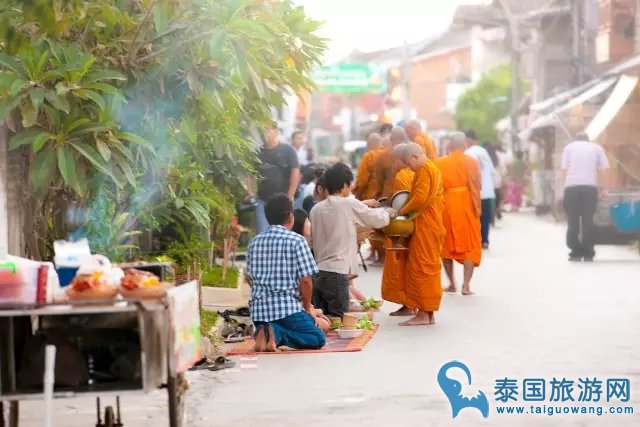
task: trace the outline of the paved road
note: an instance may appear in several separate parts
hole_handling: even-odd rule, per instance
[[[262,356],[255,362],[243,362],[247,367],[219,373],[206,372],[193,375],[188,408],[189,426],[270,427],[300,426],[311,427],[363,425],[372,427],[395,425],[423,427],[444,425],[553,426],[640,426],[640,259],[637,253],[624,248],[600,247],[597,262],[592,264],[570,264],[566,260],[562,227],[524,214],[512,214],[494,231],[492,246],[474,280],[475,296],[446,295],[435,326],[423,328],[401,328],[383,312],[379,317],[381,330],[363,352],[346,354]],[[521,380],[530,376],[550,380],[554,377],[562,379],[623,377],[631,380],[631,402],[622,405],[635,406],[635,415],[572,415],[497,415],[493,394],[496,379],[508,377]],[[492,413],[486,421],[476,410],[466,409],[452,422],[450,406],[437,384],[436,375],[441,365],[452,360],[464,361],[473,373],[473,387],[483,390],[489,398]],[[126,425],[140,427],[165,425],[163,394],[143,398],[125,412]],[[57,425],[68,427],[92,425],[92,401],[56,401],[56,408],[62,416]],[[380,270],[374,269],[360,278],[358,284],[367,294],[379,295]],[[24,426],[39,425],[40,405],[30,404],[24,408]],[[464,381],[462,372],[449,375]],[[395,308],[389,304],[382,308],[387,313]],[[577,387],[572,396],[578,400]]]

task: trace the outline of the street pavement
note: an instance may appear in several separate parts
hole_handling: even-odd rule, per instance
[[[227,371],[190,373],[191,388],[187,398],[187,426],[269,427],[382,426],[586,426],[638,426],[640,420],[640,255],[628,247],[599,247],[596,263],[567,263],[563,226],[525,213],[507,215],[493,232],[491,249],[485,252],[483,263],[472,281],[476,296],[445,295],[435,326],[404,328],[397,325],[398,319],[386,315],[397,307],[387,302],[375,320],[381,324],[378,333],[362,352],[300,355],[270,355],[235,360],[239,366]],[[635,415],[498,415],[494,393],[497,379],[516,379],[520,387],[523,379],[538,378],[547,380],[547,401],[534,403],[549,406],[549,382],[554,378],[576,381],[572,397],[578,401],[578,379],[588,377],[605,381],[611,378],[629,379],[631,392],[629,403],[607,402],[603,394],[598,406],[633,406]],[[456,419],[452,419],[451,407],[436,380],[439,367],[452,360],[464,362],[472,373],[472,391],[483,390],[488,399],[491,412],[486,420],[473,408],[463,409]],[[138,427],[167,425],[165,393],[157,392],[148,396],[129,398],[123,402],[123,424]],[[94,401],[85,399],[55,401],[56,426],[73,427],[95,424]],[[368,273],[362,273],[356,284],[368,295],[379,296],[381,269],[371,267]],[[23,404],[21,426],[42,426],[41,403]],[[462,371],[450,371],[448,376],[467,382]],[[521,387],[515,401],[510,406],[523,404]]]

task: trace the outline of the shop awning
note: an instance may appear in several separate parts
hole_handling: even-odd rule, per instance
[[[593,86],[576,96],[566,103],[553,110],[553,113],[557,114],[566,111],[570,110],[579,105],[597,96],[613,86],[617,82],[617,77],[609,77],[600,81]]]
[[[620,110],[634,90],[638,82],[638,77],[621,75],[614,89],[605,103],[588,126],[586,132],[590,139],[594,140],[603,132]]]

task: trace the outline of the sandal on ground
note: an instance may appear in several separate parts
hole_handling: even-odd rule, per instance
[[[227,343],[237,343],[242,342],[244,341],[246,336],[239,332],[231,334],[225,338],[224,337],[224,342]]]
[[[221,357],[216,358],[212,366],[207,369],[211,371],[216,371],[235,367],[236,363],[227,358],[223,356],[219,356]]]
[[[202,358],[197,362],[190,368],[187,370],[191,371],[195,371],[208,369],[213,366],[214,366],[214,363],[210,362],[205,358]]]

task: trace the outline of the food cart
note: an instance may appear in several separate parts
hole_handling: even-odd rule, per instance
[[[120,396],[132,393],[149,392],[162,388],[167,389],[169,426],[176,427],[181,426],[183,411],[182,374],[200,358],[200,345],[198,283],[194,281],[169,289],[162,300],[149,301],[130,299],[123,300],[4,305],[0,306],[0,401],[10,406],[8,424],[0,415],[0,426],[18,427],[19,423],[19,401],[31,399],[43,399],[44,345],[56,345],[54,398],[96,397],[97,427],[113,427],[126,425],[120,410]],[[107,405],[102,412],[100,398],[114,395],[115,406]]]

